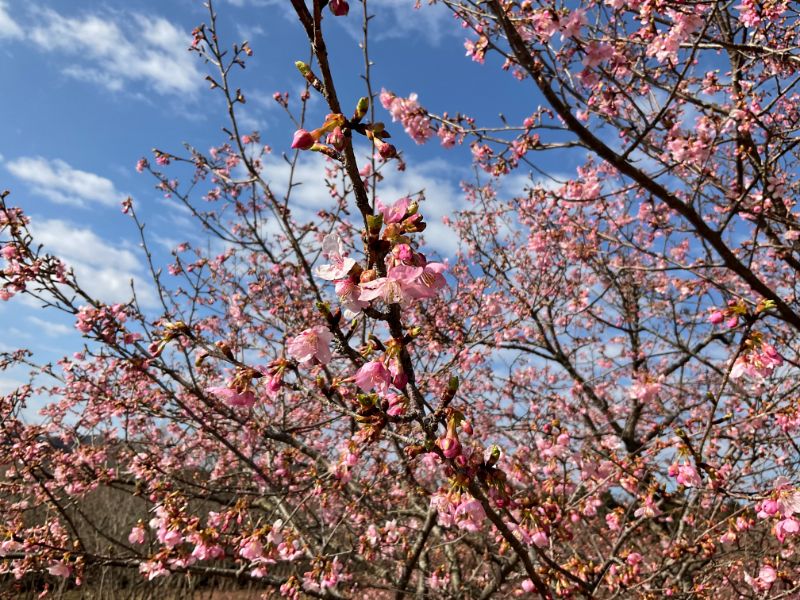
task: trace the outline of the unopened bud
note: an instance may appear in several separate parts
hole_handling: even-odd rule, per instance
[[[358,121],[362,119],[366,114],[369,107],[369,99],[366,97],[361,97],[357,103],[355,111],[353,120]]]
[[[455,395],[458,390],[460,383],[458,376],[451,376],[448,382],[448,393]]]
[[[324,318],[330,319],[332,316],[329,305],[323,302],[317,302],[316,307]]]
[[[344,149],[345,138],[341,128],[337,126],[329,133],[326,140],[328,144],[332,145],[336,150],[340,151]]]
[[[296,61],[295,66],[304,77],[307,77],[311,72],[309,65],[302,61]]]
[[[291,146],[293,149],[308,150],[312,148],[316,142],[316,138],[311,133],[304,129],[300,129],[295,132]]]
[[[500,447],[496,445],[492,445],[490,449],[488,458],[486,461],[486,466],[490,467],[494,466],[499,460],[501,456],[501,452]]]
[[[362,272],[362,273],[359,279],[361,283],[366,283],[374,280],[378,277],[377,273],[374,269],[370,269]]]
[[[349,3],[345,0],[330,0],[329,6],[332,13],[336,16],[346,16],[349,11]]]
[[[383,225],[383,215],[379,213],[375,215],[367,215],[367,223],[369,232],[375,234],[379,233]]]
[[[397,156],[397,151],[394,145],[386,143],[381,140],[375,139],[376,146],[379,154],[383,159],[387,160],[393,158]]]
[[[404,452],[408,458],[414,458],[424,453],[426,450],[424,446],[417,444],[412,445],[404,447]]]
[[[230,347],[225,341],[219,341],[214,344],[224,356],[230,360],[233,360],[234,358],[232,351]]]

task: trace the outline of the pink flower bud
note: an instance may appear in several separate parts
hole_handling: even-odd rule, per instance
[[[327,143],[334,147],[336,150],[341,151],[344,147],[345,140],[344,135],[340,127],[336,126],[328,135],[326,139]]]
[[[291,146],[294,149],[307,150],[311,148],[316,141],[312,135],[306,129],[300,129],[295,132]]]
[[[332,13],[336,16],[347,16],[349,9],[349,3],[345,0],[330,0],[330,8]]]
[[[446,437],[438,440],[438,444],[446,458],[454,458],[460,454],[461,450],[461,446],[459,440],[453,437]]]
[[[404,389],[408,382],[408,377],[404,372],[400,371],[393,377],[392,384],[395,387],[399,389]]]
[[[714,325],[717,325],[723,322],[724,318],[724,312],[716,310],[709,317],[709,322]]]
[[[726,327],[731,328],[735,328],[738,324],[738,316],[734,315],[726,322]]]
[[[397,155],[397,151],[395,147],[391,144],[383,143],[378,146],[378,151],[380,156],[384,159],[389,159],[394,157]]]

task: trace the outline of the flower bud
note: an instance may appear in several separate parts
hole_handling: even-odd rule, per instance
[[[291,146],[293,149],[308,150],[315,144],[316,140],[306,129],[300,129],[295,132]]]
[[[387,160],[396,157],[397,151],[395,147],[391,144],[383,142],[377,144],[378,140],[376,138],[376,143],[380,157]]]
[[[349,3],[345,0],[330,0],[330,4],[329,4],[331,12],[336,16],[347,16],[349,9]]]
[[[375,215],[367,215],[367,224],[369,232],[375,234],[379,233],[383,224],[383,215],[379,213]]]
[[[423,445],[415,444],[413,445],[407,446],[404,448],[404,452],[408,458],[413,458],[422,454],[426,451]]]
[[[373,269],[369,269],[362,272],[360,278],[360,283],[366,283],[375,280],[378,276],[377,272]]]
[[[341,128],[337,126],[328,135],[326,140],[328,144],[332,145],[335,149],[339,151],[343,150],[345,141],[344,135]]]
[[[446,437],[438,440],[438,444],[445,457],[451,459],[457,457],[461,452],[461,446],[459,440],[454,437]]]
[[[361,97],[358,102],[355,111],[353,120],[358,121],[362,119],[366,114],[369,107],[369,99],[366,97]]]

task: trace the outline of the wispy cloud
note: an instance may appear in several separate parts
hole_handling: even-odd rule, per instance
[[[147,280],[142,262],[136,253],[126,248],[116,246],[103,239],[90,229],[59,219],[34,219],[30,227],[35,240],[44,246],[45,251],[59,257],[74,270],[78,281],[90,295],[107,303],[128,301],[131,296],[130,281],[134,282],[139,301],[143,306],[152,307],[155,302],[155,294],[151,283]]]
[[[467,176],[468,172],[460,172],[445,160],[438,159],[425,162],[408,161],[406,171],[398,172],[392,162],[381,171],[383,179],[378,189],[379,199],[385,204],[391,204],[402,197],[420,192],[424,193],[425,200],[420,209],[428,225],[424,233],[427,248],[432,249],[444,257],[454,257],[459,245],[457,234],[442,222],[444,216],[454,217],[457,210],[464,208],[463,196],[458,186],[458,178]],[[302,222],[314,221],[318,211],[329,208],[331,201],[329,194],[325,191],[325,162],[323,158],[311,153],[303,153],[293,171],[293,184],[289,205],[294,218]],[[280,196],[285,193],[288,186],[291,167],[287,162],[277,157],[271,157],[265,161],[262,175],[270,184],[274,192]]]
[[[95,203],[110,206],[119,204],[124,195],[116,189],[111,180],[101,176],[74,168],[61,159],[48,160],[42,157],[21,157],[10,161],[5,165],[8,171],[31,186],[33,191],[56,203],[83,206]]]
[[[417,8],[415,0],[382,0],[369,3],[369,12],[376,17],[370,22],[370,36],[376,41],[422,39],[431,46],[438,46],[446,36],[459,36],[464,34],[458,27],[453,26],[451,11],[442,3],[427,5],[427,3]],[[352,38],[360,41],[363,34],[360,19],[338,19],[337,23],[341,25]],[[351,10],[361,11],[361,7],[357,3],[351,2]]]
[[[24,33],[21,27],[11,16],[8,11],[8,3],[4,0],[0,0],[0,38],[19,39],[24,37]]]
[[[153,17],[140,14],[90,14],[74,17],[64,15],[49,9],[34,12],[37,21],[27,35],[28,39],[41,49],[80,61],[65,66],[63,72],[68,76],[101,85],[113,91],[119,91],[127,84],[145,84],[158,94],[194,94],[202,85],[203,79],[194,56],[185,50],[189,42],[189,35],[162,17]],[[2,23],[2,14],[0,10],[0,27]]]
[[[35,327],[37,332],[41,333],[49,337],[69,335],[75,334],[76,330],[75,329],[61,323],[58,323],[37,317],[33,316],[30,316],[26,319]]]

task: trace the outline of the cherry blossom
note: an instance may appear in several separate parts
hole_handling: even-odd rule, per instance
[[[326,280],[333,281],[345,278],[357,262],[353,259],[345,256],[343,243],[337,234],[333,233],[325,236],[322,247],[323,253],[331,263],[316,268],[315,272],[318,277]]]
[[[290,339],[287,343],[287,351],[290,356],[301,363],[309,363],[313,360],[318,360],[322,365],[326,364],[331,361],[332,355],[330,349],[330,345],[333,340],[333,336],[328,328],[321,326],[315,326],[305,330],[298,335]]]

